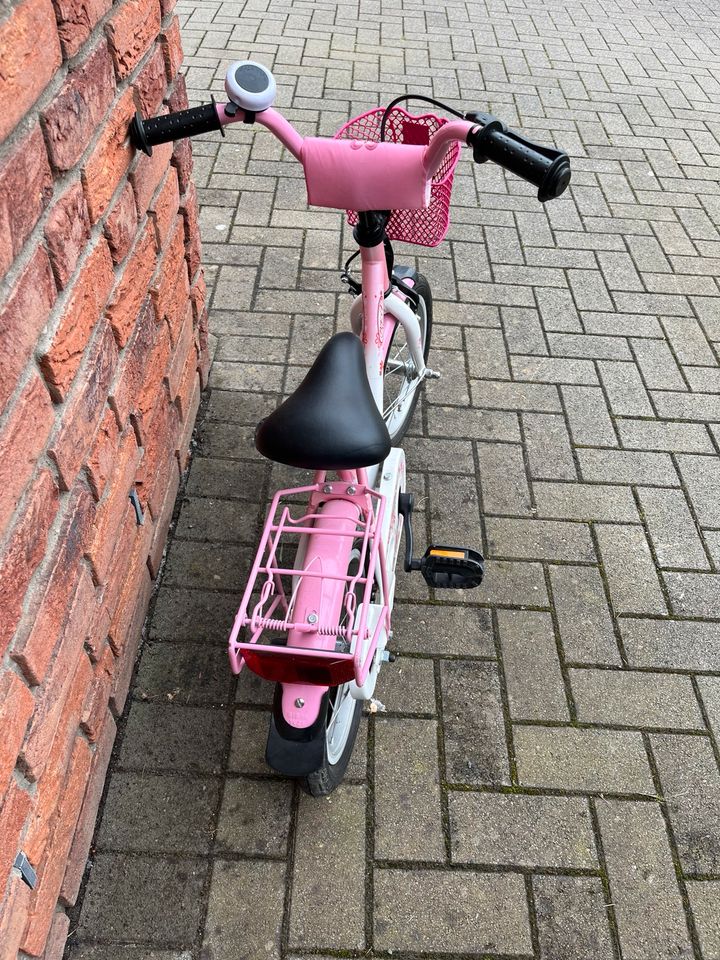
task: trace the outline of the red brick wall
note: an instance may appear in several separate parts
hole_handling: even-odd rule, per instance
[[[152,158],[135,154],[125,135],[136,105],[147,115],[188,105],[179,70],[183,54],[172,0],[18,0],[0,6],[0,533],[0,958],[15,958],[19,951],[53,960],[61,956],[68,924],[64,909],[76,900],[119,713],[123,709],[145,612],[159,564],[194,421],[207,360],[204,286],[199,265],[196,195],[190,177],[192,161],[188,143],[157,148]],[[21,849],[38,872],[37,887],[32,891],[10,867]],[[128,494],[136,488],[146,519],[139,526]]]

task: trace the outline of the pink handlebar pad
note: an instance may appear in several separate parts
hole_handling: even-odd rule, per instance
[[[316,206],[358,211],[393,209],[425,209],[429,206],[431,182],[423,165],[425,146],[355,140],[314,138],[304,138],[300,158],[304,169],[309,203]]]

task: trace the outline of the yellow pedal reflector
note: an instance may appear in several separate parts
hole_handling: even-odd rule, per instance
[[[465,551],[435,549],[431,549],[428,554],[432,556],[461,559],[465,559]]]

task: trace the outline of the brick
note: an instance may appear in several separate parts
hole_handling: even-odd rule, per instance
[[[16,956],[23,936],[31,894],[30,888],[25,884],[18,871],[12,869],[5,899],[0,904],[0,942],[4,951],[3,960],[10,960]]]
[[[564,418],[560,416],[524,413],[522,419],[525,435],[525,440],[531,477],[550,480],[575,480],[577,475],[572,449]]]
[[[6,670],[0,677],[0,721],[3,731],[2,748],[0,752],[0,801],[4,797],[11,774],[15,766],[27,725],[34,708],[33,695],[18,676],[10,670]]]
[[[110,328],[101,323],[86,353],[81,375],[77,379],[63,406],[61,423],[50,445],[50,455],[57,465],[64,488],[70,489],[81,465],[85,461],[103,413],[104,404],[117,363],[117,350]]]
[[[192,148],[189,137],[175,142],[173,149],[172,165],[176,168],[179,184],[180,192],[184,193],[188,186],[192,175],[193,165],[193,159]],[[169,102],[171,109],[184,109],[175,107]]]
[[[90,235],[90,225],[89,214],[81,183],[77,180],[66,191],[50,211],[45,226],[45,236],[53,271],[59,288],[67,286],[80,256],[86,248]]]
[[[610,889],[623,955],[663,958],[693,956],[662,815],[658,806],[617,800],[608,800],[598,805],[597,811],[606,859]]]
[[[287,853],[291,813],[292,787],[287,782],[257,781],[235,779],[225,784],[222,805],[218,822],[216,848],[221,857],[225,851],[246,856],[285,857]],[[213,831],[213,825],[208,822],[206,845]],[[243,825],[243,831],[238,831],[237,826],[240,821]],[[206,798],[202,806],[207,808],[208,803]]]
[[[15,388],[21,372],[30,358],[39,334],[45,325],[56,294],[55,285],[47,254],[43,247],[38,247],[10,293],[0,314],[0,338],[3,343],[3,349],[0,353],[0,410],[4,408],[5,404]]]
[[[6,272],[21,249],[52,197],[52,176],[41,131],[37,124],[12,152],[0,169],[0,268],[0,276]],[[24,201],[17,202],[21,195]]]
[[[4,652],[19,622],[25,593],[32,577],[44,554],[49,530],[56,514],[58,503],[58,491],[50,472],[44,469],[37,476],[28,490],[23,512],[10,532],[0,563],[0,604],[3,610],[3,617],[0,623],[0,649]]]
[[[116,725],[111,715],[107,712],[104,725],[95,750],[86,790],[83,798],[71,847],[67,856],[67,864],[59,895],[60,901],[67,906],[72,906],[76,901],[85,869],[92,839],[95,829],[97,812],[104,788],[107,770],[116,733]]]
[[[149,406],[166,371],[169,360],[170,348],[167,336],[163,327],[157,325],[152,304],[149,300],[142,305],[139,318],[124,352],[116,380],[111,392],[111,403],[120,424],[126,424],[131,413],[139,413],[143,428],[147,426],[143,421],[150,411]]]
[[[92,32],[95,26],[111,7],[113,0],[53,0],[58,24],[58,30],[65,58],[72,58]]]
[[[397,861],[402,860],[444,861],[446,855],[442,823],[438,759],[437,725],[435,721],[414,719],[391,719],[377,722],[375,728],[375,858]],[[396,747],[400,740],[406,745],[402,755],[398,755]]]
[[[117,663],[112,646],[106,645],[103,649],[102,655],[94,665],[94,675],[91,687],[88,691],[83,705],[80,724],[81,728],[91,743],[95,743],[103,729],[103,725],[106,717],[110,693]]]
[[[134,190],[136,206],[139,217],[144,217],[149,207],[150,202],[168,167],[172,151],[172,142],[153,147],[153,156],[149,157],[144,154],[139,155],[137,164],[130,175],[130,181]]]
[[[587,799],[575,797],[551,797],[462,792],[450,792],[449,801],[452,859],[453,863],[505,865],[513,867],[594,869],[598,866]]]
[[[570,670],[569,675],[577,710],[578,719],[582,722],[643,728],[653,727],[701,730],[704,726],[690,677],[621,670]]]
[[[709,569],[709,563],[695,524],[682,491],[642,487],[638,492],[644,516],[659,566],[666,567],[697,569]]]
[[[630,449],[665,451],[676,453],[713,453],[712,443],[705,425],[669,421],[618,419],[617,424],[623,446]]]
[[[159,573],[167,541],[168,532],[174,511],[180,480],[179,474],[172,470],[164,498],[155,518],[155,527],[147,561],[151,577],[155,580]]]
[[[57,644],[56,656],[44,681],[37,693],[38,701],[21,753],[21,758],[27,778],[35,782],[40,778],[45,768],[56,732],[63,712],[80,713],[80,705],[68,699],[73,679],[75,666],[83,656],[83,648],[93,613],[94,585],[87,570],[83,570],[67,621]],[[81,698],[84,699],[84,692],[80,691]]]
[[[555,519],[564,519],[589,522],[598,521],[636,523],[640,522],[638,510],[630,486],[569,483],[535,482],[533,488],[538,516],[542,518]]]
[[[177,174],[174,168],[170,168],[167,173],[162,185],[149,205],[148,212],[154,222],[156,230],[156,243],[157,249],[163,249],[167,242],[177,214],[180,200]]]
[[[65,870],[66,857],[70,848],[91,762],[91,751],[86,741],[78,737],[75,743],[61,801],[57,807],[56,821],[48,853],[43,866],[38,873],[38,883],[35,890],[22,947],[26,952],[36,956],[41,953],[49,932],[57,899]]]
[[[700,325],[695,318],[668,317],[663,319],[663,324],[675,356],[680,363],[689,364],[705,364],[713,366],[718,362]]]
[[[553,601],[561,639],[566,659],[572,662],[620,665],[621,661],[602,581],[598,570],[593,567],[576,567],[563,565],[550,567]]]
[[[82,179],[91,219],[93,224],[104,214],[115,191],[129,167],[133,153],[127,134],[129,123],[134,115],[135,109],[132,90],[126,89],[111,109],[95,146],[83,165]]]
[[[569,720],[567,701],[559,661],[552,621],[549,614],[539,612],[500,610],[498,614],[498,625],[510,714],[513,719],[538,720]]]
[[[102,584],[106,581],[114,551],[117,534],[126,512],[129,492],[134,480],[141,455],[132,428],[127,428],[119,441],[114,472],[109,489],[98,507],[92,542],[89,544],[88,557],[92,563],[96,581]]]
[[[185,318],[176,344],[174,352],[167,374],[170,399],[174,402],[180,394],[188,365],[193,375],[196,369],[197,359],[197,352],[195,347],[192,310],[189,303],[186,308]]]
[[[684,873],[717,874],[720,863],[720,830],[718,816],[720,809],[720,775],[709,739],[671,734],[653,735],[651,740],[663,792],[671,822],[680,860]]]
[[[105,29],[109,40],[117,78],[121,80],[128,76],[139,62],[160,30],[160,10],[157,0],[127,0],[107,21]]]
[[[716,457],[684,455],[676,457],[681,476],[686,488],[695,514],[701,526],[715,527],[720,526],[720,499],[717,495],[720,482],[720,460]]]
[[[623,640],[631,666],[694,671],[720,671],[720,652],[717,647],[717,624],[700,621],[680,621],[653,619],[629,619],[620,621]]]
[[[591,562],[595,560],[595,552],[588,528],[584,524],[545,520],[498,518],[486,518],[486,527],[490,556],[517,559],[528,559]]]
[[[713,393],[686,393],[667,391],[652,392],[653,401],[659,417],[668,419],[704,422],[720,420],[720,395]]]
[[[677,573],[671,572],[663,575],[673,613],[681,616],[718,619],[718,611],[720,607],[720,574]]]
[[[141,306],[147,295],[150,279],[155,269],[156,258],[155,253],[155,239],[154,230],[150,221],[146,221],[145,225],[128,259],[109,302],[106,313],[119,346],[125,346],[140,314]]]
[[[77,484],[71,494],[52,550],[46,560],[37,589],[29,594],[26,602],[27,614],[23,626],[15,638],[12,655],[32,685],[42,683],[67,617],[77,587],[79,567],[83,549],[94,521],[94,508],[92,499],[82,484]]]
[[[108,212],[103,228],[111,253],[114,264],[119,264],[124,260],[130,250],[135,239],[138,221],[137,211],[133,189],[130,183],[125,183],[119,196]]]
[[[646,387],[650,389],[673,390],[685,390],[685,383],[678,365],[665,340],[633,339],[631,344]]]
[[[60,401],[65,398],[79,368],[96,322],[104,307],[114,282],[113,266],[107,242],[101,237],[82,265],[79,273],[68,292],[68,298],[60,315],[49,345],[40,358],[40,365],[46,380],[53,389],[56,399]]]
[[[107,483],[114,470],[115,464],[115,458],[119,437],[116,419],[111,410],[106,409],[92,448],[88,457],[86,468],[90,488],[96,501],[101,499],[105,490]]]
[[[603,385],[607,394],[611,411],[617,416],[628,416],[647,417],[653,415],[653,410],[646,391],[635,364],[612,361],[600,361],[598,366]]]
[[[560,412],[560,405],[558,397],[558,388],[554,385],[522,383],[507,383],[499,381],[471,379],[470,383],[473,406],[487,409],[525,410],[536,412]]]
[[[480,378],[502,379],[510,380],[510,372],[506,348],[502,331],[476,328],[466,328],[464,332],[465,348],[468,358],[468,368],[471,375]]]
[[[51,925],[42,955],[41,960],[62,960],[68,936],[70,919],[64,912],[60,911],[54,914]]]
[[[134,87],[137,92],[140,112],[143,117],[150,117],[159,113],[167,85],[163,52],[160,46],[156,46],[145,64],[140,71],[134,83]]]
[[[44,447],[54,423],[54,415],[49,395],[42,380],[33,372],[30,379],[18,397],[0,433],[0,529],[5,529],[35,468],[39,456]]]
[[[519,780],[522,786],[540,787],[594,793],[624,793],[654,796],[655,792],[641,735],[639,732],[580,729],[568,727],[540,727],[522,726],[514,729],[514,741]]]
[[[172,81],[175,77],[179,70],[183,60],[183,53],[180,32],[179,20],[177,16],[174,16],[167,27],[163,31],[160,36],[160,42],[168,81]]]
[[[595,960],[611,960],[615,956],[601,881],[596,877],[552,876],[533,876],[532,882],[540,953],[542,957],[557,959],[574,955],[591,957]]]
[[[482,495],[482,507],[485,513],[528,515],[531,511],[531,502],[522,449],[519,445],[479,443],[477,447]]]
[[[115,94],[115,86],[110,55],[106,41],[101,41],[89,56],[78,66],[69,72],[59,92],[41,115],[50,159],[56,170],[67,171],[73,168],[84,152],[101,123]]]
[[[19,849],[19,842],[32,801],[29,793],[11,780],[7,793],[3,790],[4,798],[0,803],[0,855],[4,864],[3,873],[3,882],[6,874],[10,870]],[[1,778],[4,772],[0,774]]]
[[[641,452],[612,450],[579,449],[577,453],[582,477],[585,481],[601,483],[621,483],[667,487],[679,486],[678,476],[670,456],[666,453]]]
[[[416,868],[411,871],[393,870],[376,870],[374,876],[375,903],[374,934],[375,947],[381,951],[396,952],[442,952],[480,956],[489,953],[507,955],[532,954],[531,937],[524,880],[516,874],[504,873],[485,874],[460,870],[448,871],[425,870]]]
[[[601,275],[598,271],[576,270],[568,270],[567,273],[569,282],[578,310],[591,310],[595,311],[612,310],[614,306]]]
[[[0,101],[4,106],[0,123],[0,141],[4,141],[43,91],[61,63],[60,47],[53,9],[50,0],[26,0],[13,8],[9,16],[0,26],[0,47],[3,51],[3,70],[0,79]],[[44,51],[40,61],[35,62],[35,55],[38,50]],[[29,62],[33,62],[33,70],[28,70]]]
[[[548,332],[561,332],[582,331],[582,326],[570,292],[564,289],[544,288],[537,288],[535,292],[544,328]]]
[[[220,960],[232,960],[233,944],[242,943],[248,955],[275,957],[279,956],[286,868],[284,863],[253,861],[232,862],[219,859],[214,862],[202,950]],[[239,902],[258,905],[258,909],[246,910],[234,910],[232,905]]]
[[[486,784],[509,783],[509,768],[498,673],[496,664],[465,661],[444,661],[441,666],[441,682],[445,720],[444,731],[447,780],[460,783]]]
[[[644,533],[640,527],[607,524],[597,526],[596,531],[603,565],[613,606],[617,613],[654,614],[665,614],[667,610],[653,562]]]
[[[199,214],[196,185],[191,182],[188,186],[180,207],[184,221],[185,252],[190,278],[194,279],[201,265],[200,227],[198,222]]]
[[[555,356],[570,358],[585,358],[595,360],[628,360],[632,358],[627,342],[619,336],[580,334],[550,333],[548,337],[551,353]],[[638,335],[637,325],[633,316],[632,334]],[[590,314],[595,317],[604,315]]]
[[[445,604],[428,606],[420,604],[414,605],[402,604],[402,615],[398,619],[395,628],[393,648],[403,652],[433,655],[461,655],[464,651],[467,655],[490,657],[495,655],[492,622],[488,610],[468,605],[460,606]]]
[[[599,446],[617,446],[617,439],[602,389],[588,386],[562,386],[562,393],[571,435],[575,444]]]

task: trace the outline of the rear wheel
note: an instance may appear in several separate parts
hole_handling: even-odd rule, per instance
[[[411,357],[404,329],[401,324],[397,323],[390,343],[383,381],[383,414],[393,446],[397,446],[409,428],[418,400],[421,383]],[[420,298],[416,312],[420,326],[424,357],[426,364],[429,353],[432,329],[432,296],[429,283],[423,275],[418,274],[413,288]]]

